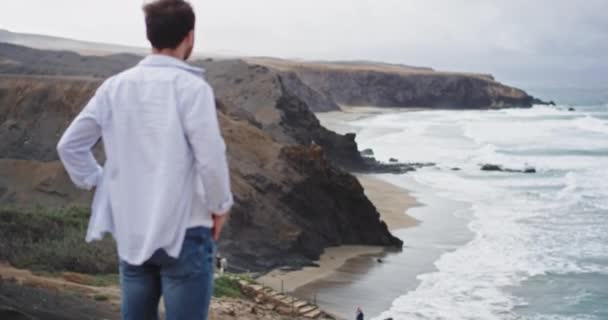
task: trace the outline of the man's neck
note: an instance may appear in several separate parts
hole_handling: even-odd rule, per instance
[[[163,49],[157,50],[159,49],[154,49],[152,50],[153,54],[169,56],[179,60],[184,61],[184,54],[178,49]]]

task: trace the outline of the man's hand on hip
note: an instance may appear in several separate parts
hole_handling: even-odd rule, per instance
[[[220,235],[220,234],[226,221],[228,217],[229,213],[228,213],[221,215],[212,214],[214,224],[213,229],[213,239],[218,242]]]

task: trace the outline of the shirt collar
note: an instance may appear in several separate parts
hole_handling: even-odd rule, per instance
[[[141,62],[140,60],[139,65],[145,66],[162,67],[172,67],[182,69],[202,77],[204,74],[204,69],[192,66],[179,59],[165,55],[157,54],[152,54],[145,57]]]

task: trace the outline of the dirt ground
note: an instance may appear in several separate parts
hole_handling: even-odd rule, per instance
[[[71,273],[67,273],[57,277],[49,277],[37,275],[25,270],[19,270],[8,265],[0,263],[0,319],[7,320],[120,320],[120,289],[115,285],[104,287],[98,287],[81,284],[89,281],[88,276]],[[210,320],[230,320],[234,319],[247,320],[283,320],[295,318],[282,316],[264,306],[246,299],[214,298],[211,305]]]

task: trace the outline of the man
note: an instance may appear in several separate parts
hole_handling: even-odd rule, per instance
[[[119,257],[122,297],[122,319],[157,320],[159,299],[163,295],[167,319],[206,319],[212,291],[214,247],[233,201],[230,186],[225,145],[220,133],[212,89],[202,78],[202,70],[185,64],[193,49],[195,16],[191,5],[182,0],[158,0],[144,6],[147,37],[153,48],[153,53],[133,68],[106,80],[66,131],[58,145],[58,153],[74,184],[85,189],[96,189],[86,241],[98,240],[107,232],[112,233],[117,243]],[[94,159],[91,149],[101,137],[107,159],[103,168]]]
[[[356,320],[364,320],[364,313],[362,311],[361,307],[358,307],[356,313]]]

